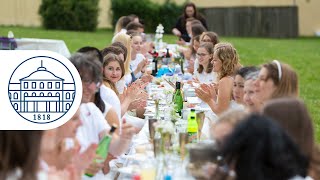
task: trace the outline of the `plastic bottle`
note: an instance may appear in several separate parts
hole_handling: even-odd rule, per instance
[[[198,132],[198,124],[196,120],[196,116],[195,109],[191,109],[191,110],[188,116],[188,121],[187,128],[189,143],[193,143],[197,142],[198,138],[197,136]]]

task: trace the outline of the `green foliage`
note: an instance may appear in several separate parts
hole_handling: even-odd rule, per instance
[[[183,11],[183,7],[175,3],[168,0],[162,5],[153,2],[149,0],[129,0],[131,1],[123,0],[111,0],[111,9],[113,13],[113,19],[112,17],[113,26],[115,25],[117,20],[122,16],[124,16],[132,14],[136,14],[141,19],[143,19],[145,26],[145,31],[154,33],[158,24],[161,23],[164,27],[165,33],[171,33],[171,30],[175,24],[178,17]]]
[[[58,0],[60,1],[52,0],[42,0],[42,3],[39,9],[39,13],[42,17],[42,22],[43,26],[47,29],[75,30],[88,31],[93,31],[96,29],[98,22],[98,14],[99,10],[98,6],[99,0]]]

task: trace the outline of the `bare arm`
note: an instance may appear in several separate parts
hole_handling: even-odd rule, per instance
[[[222,78],[219,82],[217,98],[217,102],[215,102],[213,98],[209,98],[211,99],[207,102],[210,107],[214,113],[219,114],[227,110],[230,104],[232,90],[233,84],[233,80],[230,78]]]
[[[109,125],[113,125],[114,124],[118,126],[116,127],[121,127],[119,126],[120,122],[119,124],[119,118],[115,110],[113,109],[115,108],[110,108],[110,109],[106,115],[106,116],[105,118]]]
[[[172,33],[176,36],[180,37],[181,36],[181,32],[176,28],[173,28],[172,31]]]

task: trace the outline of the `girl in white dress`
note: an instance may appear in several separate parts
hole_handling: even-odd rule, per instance
[[[123,76],[124,74],[124,69],[123,62],[119,60],[117,56],[113,54],[109,54],[105,56],[103,66],[103,74],[104,78],[103,87],[101,87],[101,96],[104,100],[113,105],[113,106],[117,111],[119,117],[121,117],[125,115],[128,110],[130,103],[131,103],[141,95],[141,90],[139,87],[135,87],[136,83],[133,87],[131,87],[124,91],[123,95],[121,96],[123,98],[120,102],[119,93],[115,85]],[[130,116],[125,116],[128,117],[127,121],[133,125],[139,128],[139,130],[141,129],[143,124],[139,124],[145,122],[138,118],[137,118]],[[138,119],[141,121],[135,121]],[[139,125],[135,124],[138,123]]]
[[[142,38],[140,34],[141,33],[133,33],[132,35],[131,33],[132,40],[131,49],[132,47],[131,55],[131,59],[132,57],[130,64],[131,70],[133,71],[135,78],[140,78],[144,73],[145,72],[148,61],[147,60],[143,54],[141,54],[141,50],[143,45]]]
[[[204,83],[208,84],[212,83],[216,83],[216,81],[217,73],[213,71],[213,64],[211,64],[211,62],[213,58],[213,47],[212,43],[201,43],[200,46],[197,51],[197,56],[199,64],[199,66],[197,70],[195,71],[194,76],[195,80],[199,82],[200,83]]]
[[[213,112],[218,115],[223,112],[227,110],[230,106],[230,104],[232,97],[233,80],[232,76],[235,72],[239,66],[239,62],[238,55],[235,48],[231,44],[227,43],[219,43],[215,45],[212,63],[213,65],[213,71],[218,74],[218,87],[213,86],[204,84],[201,84],[199,88],[196,89],[196,95],[203,101],[208,104]]]

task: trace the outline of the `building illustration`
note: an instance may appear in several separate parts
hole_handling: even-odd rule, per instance
[[[27,76],[19,78],[19,82],[10,82],[9,87],[9,98],[12,105],[15,111],[21,115],[28,119],[35,120],[53,120],[54,117],[59,118],[68,111],[72,105],[75,95],[75,86],[74,82],[66,82],[66,80],[56,75],[47,69],[43,64],[43,60],[41,60],[41,65],[36,70],[32,72]]]

